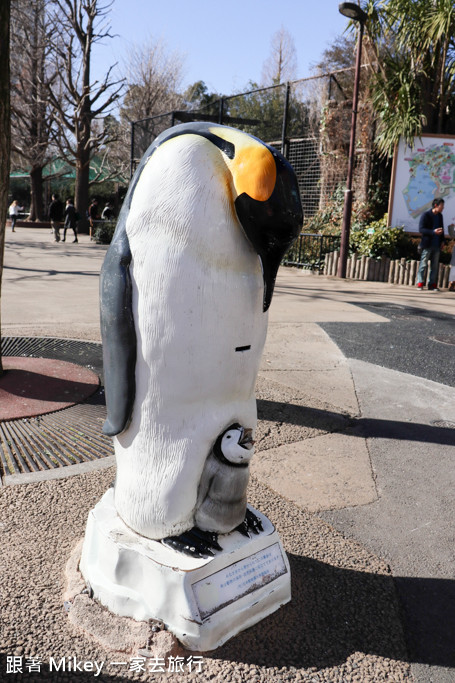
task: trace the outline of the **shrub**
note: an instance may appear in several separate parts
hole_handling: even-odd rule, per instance
[[[418,242],[407,235],[402,227],[387,227],[387,214],[385,214],[382,219],[372,222],[365,226],[352,230],[350,238],[350,251],[370,257],[377,258],[384,256],[394,259],[402,258],[413,259],[418,258],[417,245]]]
[[[317,233],[329,235],[340,235],[342,226],[345,200],[345,187],[340,183],[331,196],[325,207],[304,221],[302,232]],[[351,225],[352,230],[361,229],[378,220],[383,216],[387,206],[388,190],[384,183],[378,181],[370,187],[368,203],[362,203],[356,200],[355,195],[352,208]]]
[[[116,225],[116,221],[100,221],[96,226],[93,235],[95,242],[99,244],[110,244],[115,230]]]
[[[446,239],[446,240],[441,250],[440,255],[440,263],[445,264],[445,265],[450,264],[451,260],[452,250],[455,249],[455,240]]]
[[[344,188],[340,185],[335,191],[324,209],[319,210],[316,214],[304,220],[302,232],[332,235],[339,235],[341,232],[341,227],[343,214],[344,200]]]

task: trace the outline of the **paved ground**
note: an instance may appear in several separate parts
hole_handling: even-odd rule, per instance
[[[190,674],[188,659],[178,679],[242,681],[413,681],[444,683],[455,680],[455,619],[453,499],[455,441],[453,350],[454,296],[449,293],[419,293],[408,287],[325,278],[294,270],[281,270],[270,314],[269,333],[257,386],[259,421],[250,498],[277,526],[290,557],[293,580],[293,602],[204,659],[202,674]],[[0,488],[1,582],[0,672],[6,672],[10,656],[22,657],[23,674],[9,674],[6,680],[73,680],[76,674],[46,673],[51,658],[76,657],[81,661],[106,661],[100,680],[123,680],[144,675],[116,665],[119,655],[91,642],[71,627],[61,608],[64,567],[72,548],[82,536],[87,513],[113,479],[113,466],[54,481],[39,481]],[[79,244],[54,244],[48,231],[21,229],[7,239],[2,297],[2,335],[55,336],[99,340],[97,277],[105,250],[82,236]],[[41,672],[31,666],[31,656],[42,657]],[[93,672],[77,676],[91,681]]]

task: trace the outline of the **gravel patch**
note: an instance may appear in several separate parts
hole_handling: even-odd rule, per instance
[[[298,508],[252,479],[249,500],[275,522],[291,562],[293,600],[276,613],[234,638],[216,651],[203,655],[202,660],[191,660],[189,652],[179,661],[165,662],[165,673],[152,673],[153,660],[133,660],[124,656],[125,666],[120,666],[117,652],[97,646],[71,624],[63,608],[64,570],[73,549],[83,535],[88,513],[114,479],[114,468],[60,480],[0,488],[0,532],[2,540],[0,563],[1,587],[0,640],[0,679],[11,681],[88,681],[157,680],[247,682],[283,681],[338,682],[411,681],[393,580],[385,563],[354,541],[345,539],[323,520]],[[71,662],[74,656],[80,665],[104,662],[100,676],[94,671],[78,672],[48,671],[51,658],[58,664],[62,658]],[[7,667],[22,663],[22,673],[7,673]],[[168,671],[171,666],[182,666],[182,671]],[[140,665],[146,667],[146,671],[134,671]],[[38,663],[30,658],[38,658],[42,662],[37,672]]]
[[[350,417],[347,412],[343,412],[333,406],[295,388],[290,387],[265,377],[259,376],[256,383],[256,391],[258,415],[258,423],[255,437],[256,441],[255,450],[257,452],[318,436],[322,434],[346,430],[350,423]]]

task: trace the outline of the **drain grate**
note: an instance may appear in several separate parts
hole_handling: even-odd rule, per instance
[[[67,339],[51,338],[19,337],[5,337],[1,339],[1,351],[3,356],[16,356],[48,358],[59,360],[64,360],[76,363],[92,369],[100,375],[102,372],[102,346],[98,343]]]
[[[1,476],[42,471],[90,461],[113,455],[112,439],[103,435],[101,430],[106,414],[103,385],[99,390],[84,402],[57,412],[47,414],[36,417],[0,422],[0,472]],[[89,368],[102,377],[102,345],[91,342],[51,338],[7,337],[1,340],[2,356],[23,356],[47,358],[72,362]]]

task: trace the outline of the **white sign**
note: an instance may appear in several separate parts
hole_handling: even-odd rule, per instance
[[[395,154],[389,205],[389,222],[392,227],[401,226],[408,232],[418,232],[420,214],[431,208],[432,200],[440,196],[446,201],[443,216],[446,235],[448,225],[455,222],[455,136],[423,135],[421,138],[415,138],[413,148],[408,147],[401,138]]]
[[[274,544],[227,567],[199,581],[195,582],[192,586],[199,610],[201,618],[204,619],[222,608],[272,581],[287,572],[279,543]]]

